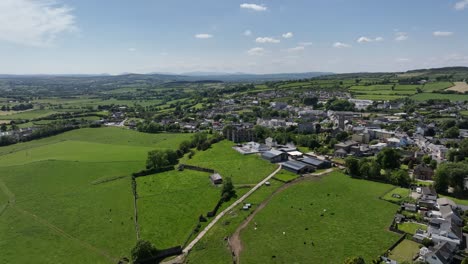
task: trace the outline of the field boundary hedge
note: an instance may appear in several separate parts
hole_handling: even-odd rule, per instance
[[[212,169],[200,167],[198,166],[184,164],[180,164],[178,167],[179,170],[183,171],[185,169],[193,170],[198,171],[211,173],[215,173],[216,171]]]

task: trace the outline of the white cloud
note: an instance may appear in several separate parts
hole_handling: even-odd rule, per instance
[[[135,48],[129,48],[128,51],[130,52],[134,52],[138,50]]]
[[[259,56],[265,54],[265,52],[266,52],[264,48],[258,47],[254,47],[256,48],[252,48],[247,51],[248,54],[251,55],[255,55]]]
[[[363,43],[372,42],[373,40],[367,37],[363,37],[365,36],[361,37],[356,41],[359,43]]]
[[[345,43],[339,42],[335,42],[333,45],[334,48],[348,48],[352,46],[350,45]]]
[[[454,7],[457,10],[464,10],[468,5],[468,0],[463,0],[458,2],[457,2]]]
[[[269,37],[259,37],[254,40],[258,43],[279,43],[280,41],[281,40]]]
[[[297,52],[305,50],[305,47],[303,46],[295,46],[297,47],[290,48],[286,51],[290,52]]]
[[[200,39],[206,39],[213,38],[213,35],[209,34],[201,33],[202,34],[197,34],[196,33],[195,38]]]
[[[412,60],[408,58],[397,58],[396,61],[397,62],[403,63],[405,62],[409,62]]]
[[[72,13],[72,9],[66,6],[57,4],[56,1],[44,0],[0,0],[0,41],[6,41],[19,44],[31,46],[51,46],[57,37],[63,33],[72,32],[77,30],[75,23],[75,17]]]
[[[408,39],[409,37],[407,33],[405,32],[396,32],[395,35],[395,40],[398,41],[404,41]]]
[[[256,11],[266,11],[267,9],[267,7],[263,5],[252,4],[248,3],[244,3],[240,5],[240,8],[253,10]]]
[[[383,37],[370,38],[368,37],[363,36],[357,39],[358,44],[359,43],[363,43],[376,42],[380,42],[384,40]]]
[[[310,46],[314,44],[311,42],[299,42],[298,45],[300,46],[304,46],[305,47],[306,46]]]
[[[245,36],[251,36],[252,35],[252,31],[250,30],[245,30],[243,34]]]
[[[443,31],[435,31],[434,33],[433,31],[433,36],[438,37],[443,37],[452,36],[453,34],[453,32]]]
[[[376,37],[374,40],[374,41],[379,42],[383,41],[385,39],[382,37]]]
[[[293,37],[293,33],[292,32],[288,32],[283,34],[282,33],[282,37],[288,39],[288,38],[292,38]]]

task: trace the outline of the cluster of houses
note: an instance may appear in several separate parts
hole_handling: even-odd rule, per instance
[[[265,143],[251,142],[240,144],[233,148],[244,155],[257,153],[261,154],[262,158],[272,163],[278,163],[282,164],[282,168],[297,174],[305,174],[313,172],[316,170],[330,168],[333,164],[331,162],[323,157],[318,157],[311,153],[307,153],[305,154],[297,150],[297,149],[293,144],[281,145],[277,144],[271,137],[265,140]]]
[[[418,258],[419,261],[431,264],[448,264],[452,262],[458,251],[465,248],[465,240],[463,234],[463,219],[459,213],[461,211],[457,205],[451,200],[447,198],[439,198],[435,190],[429,187],[413,187],[411,197],[416,199],[416,203],[405,203],[401,205],[401,209],[408,212],[421,215],[423,220],[421,224],[426,225],[428,230],[418,229],[414,235],[413,240],[420,243],[431,240],[434,246],[425,247],[421,247]],[[404,214],[397,214],[394,221],[399,224],[405,221],[411,221],[416,222],[416,220],[405,219]]]

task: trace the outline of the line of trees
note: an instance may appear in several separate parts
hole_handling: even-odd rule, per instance
[[[346,170],[347,174],[355,178],[360,178],[381,181],[390,183],[404,187],[408,187],[411,183],[411,179],[407,171],[400,169],[401,161],[400,162],[401,156],[398,150],[390,148],[384,148],[377,156],[376,158],[370,158],[358,159],[354,157],[349,157],[345,159]],[[381,173],[383,169],[384,173]]]
[[[0,108],[2,112],[3,111],[22,111],[35,108],[34,107],[33,104],[29,103],[27,104],[22,104],[14,105],[10,107],[9,105],[4,105]]]
[[[163,171],[172,169],[179,161],[185,154],[190,153],[189,159],[195,153],[190,149],[195,148],[203,151],[211,147],[211,145],[222,140],[222,136],[218,134],[214,135],[209,138],[207,133],[197,133],[193,135],[191,140],[186,140],[180,143],[178,150],[157,150],[149,151],[148,154],[146,164],[146,169],[142,171],[134,173],[133,176],[136,177],[143,176]]]

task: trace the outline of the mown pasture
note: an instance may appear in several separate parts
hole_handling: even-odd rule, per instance
[[[199,216],[203,215],[212,210],[220,198],[221,188],[213,185],[209,179],[209,173],[201,172],[190,170],[178,171],[174,170],[144,177],[137,178],[138,208],[138,213],[141,236],[144,239],[150,241],[159,248],[167,248],[183,244],[187,239],[192,231],[197,225]]]
[[[241,234],[243,250],[240,256],[242,263],[342,263],[345,258],[352,256],[363,256],[368,262],[381,254],[398,239],[399,235],[391,232],[387,229],[398,206],[377,198],[391,189],[391,185],[353,179],[338,172],[334,172],[318,181],[306,181],[292,186],[273,198],[267,206],[255,216],[253,220]]]
[[[0,148],[0,209],[3,203],[7,205],[0,215],[0,247],[3,251],[0,255],[0,263],[26,263],[33,259],[35,263],[80,263],[84,262],[97,263],[115,263],[122,257],[130,255],[130,250],[136,242],[133,199],[130,173],[144,169],[147,150],[162,148],[176,148],[181,141],[189,138],[190,134],[145,134],[117,128],[100,128],[75,130],[56,136]]]
[[[190,159],[187,157],[181,162],[193,165],[213,169],[220,173],[224,177],[231,177],[233,182],[235,185],[242,184],[253,184],[259,182],[275,170],[276,165],[263,160],[259,155],[243,155],[236,151],[232,148],[233,144],[232,142],[225,140],[213,145],[210,150],[204,151],[197,151],[195,155]]]

